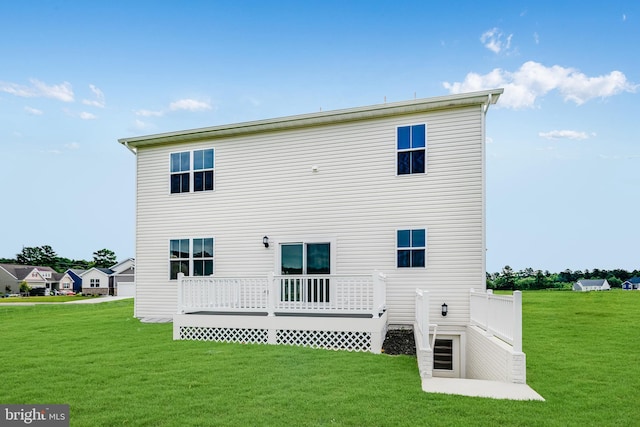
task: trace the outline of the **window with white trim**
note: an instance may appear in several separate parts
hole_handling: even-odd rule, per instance
[[[426,124],[418,124],[409,126],[402,126],[397,128],[397,175],[403,175],[410,174],[425,173],[426,169],[426,140],[427,136],[426,131]]]
[[[98,278],[96,279],[90,279],[90,287],[92,288],[96,287],[100,287],[100,279]]]
[[[171,153],[170,158],[170,193],[176,193],[210,191],[214,191],[214,149],[199,150]]]
[[[426,265],[426,229],[405,229],[401,230],[397,230],[397,268],[416,268],[420,267],[424,268]]]
[[[169,259],[170,280],[176,280],[178,273],[182,273],[186,276],[205,276],[212,275],[214,271],[214,238],[196,238],[192,239],[178,239],[170,240],[169,247]]]

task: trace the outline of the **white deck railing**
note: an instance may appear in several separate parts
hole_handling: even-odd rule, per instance
[[[494,295],[490,289],[485,292],[477,292],[471,289],[470,294],[470,320],[472,325],[475,325],[485,330],[487,334],[495,336],[512,345],[515,352],[522,352],[522,295],[521,291],[514,291],[513,295]]]
[[[415,324],[420,335],[423,346],[426,346],[425,350],[430,350],[434,347],[437,331],[437,324],[430,324],[429,307],[429,291],[417,288],[416,290],[415,309]],[[431,327],[433,330],[432,342],[429,341],[430,329]]]
[[[178,273],[178,313],[189,313],[201,311],[245,312],[267,312],[270,316],[276,313],[286,313],[368,314],[378,318],[385,308],[386,288],[385,276],[377,271],[370,275],[271,275],[263,278],[224,278],[211,276],[203,277],[188,277]]]

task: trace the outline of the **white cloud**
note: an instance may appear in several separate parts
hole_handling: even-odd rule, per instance
[[[71,142],[73,143],[68,143],[64,145],[64,147],[70,150],[76,150],[80,148],[80,144],[76,142]]]
[[[164,116],[168,113],[178,111],[189,111],[194,112],[210,110],[213,108],[209,101],[200,101],[193,99],[182,99],[177,101],[176,101],[169,104],[168,109],[160,110],[145,110],[147,109],[134,110],[134,114],[137,116],[149,118],[150,117],[160,117]],[[136,120],[135,125],[136,130],[140,130],[148,128],[150,125],[140,120]],[[249,101],[253,103],[253,100]]]
[[[129,128],[133,131],[148,131],[151,129],[155,129],[156,126],[154,124],[145,122],[141,120],[137,119],[136,119],[133,124],[133,128]]]
[[[164,112],[162,111],[141,110],[140,110],[134,112],[136,115],[146,117],[159,117],[164,115]]]
[[[512,34],[505,36],[500,29],[496,28],[492,28],[481,35],[480,39],[486,48],[497,54],[504,50],[508,50],[510,47],[512,36]]]
[[[105,106],[105,98],[104,94],[100,89],[95,86],[91,84],[89,86],[91,90],[94,94],[96,98],[95,100],[89,100],[85,99],[81,102],[86,105],[94,106],[100,108],[104,108]]]
[[[547,132],[540,132],[539,136],[546,139],[553,139],[551,140],[560,139],[564,139],[581,140],[588,139],[589,135],[585,132],[576,131],[570,130],[555,130]]]
[[[24,108],[27,113],[31,115],[42,115],[43,113],[43,111],[38,109],[27,106]]]
[[[168,108],[172,111],[183,110],[193,111],[192,112],[208,110],[212,109],[211,105],[207,102],[204,102],[192,99],[183,99],[171,103]]]
[[[534,61],[530,61],[523,64],[518,71],[511,72],[500,69],[495,69],[484,75],[469,73],[463,82],[450,83],[445,81],[442,85],[452,93],[470,92],[501,87],[505,90],[499,102],[499,106],[516,109],[533,107],[538,97],[542,96],[553,90],[557,90],[563,97],[565,101],[572,101],[580,105],[594,98],[604,98],[626,92],[635,92],[638,86],[627,81],[626,76],[619,71],[613,71],[606,75],[595,77],[589,77],[575,69],[556,65],[548,67]]]
[[[81,112],[79,115],[79,117],[83,120],[93,120],[97,118],[97,116],[91,113],[87,112]]]
[[[0,81],[0,92],[8,93],[16,96],[29,98],[36,97],[53,98],[65,102],[74,102],[74,96],[71,84],[66,82],[56,85],[48,85],[36,79],[30,79],[30,85],[21,85],[14,83]]]

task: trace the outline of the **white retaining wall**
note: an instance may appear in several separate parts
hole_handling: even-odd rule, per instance
[[[475,326],[471,326],[467,328],[466,342],[466,377],[470,379],[477,379],[526,384],[526,357],[524,353],[520,352],[514,352],[511,346],[499,339],[492,336],[488,337],[483,330]]]

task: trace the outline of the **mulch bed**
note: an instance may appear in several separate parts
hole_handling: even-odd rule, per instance
[[[387,332],[383,345],[383,353],[393,355],[397,355],[401,354],[406,355],[416,355],[416,350],[413,330],[409,329],[389,329]]]

